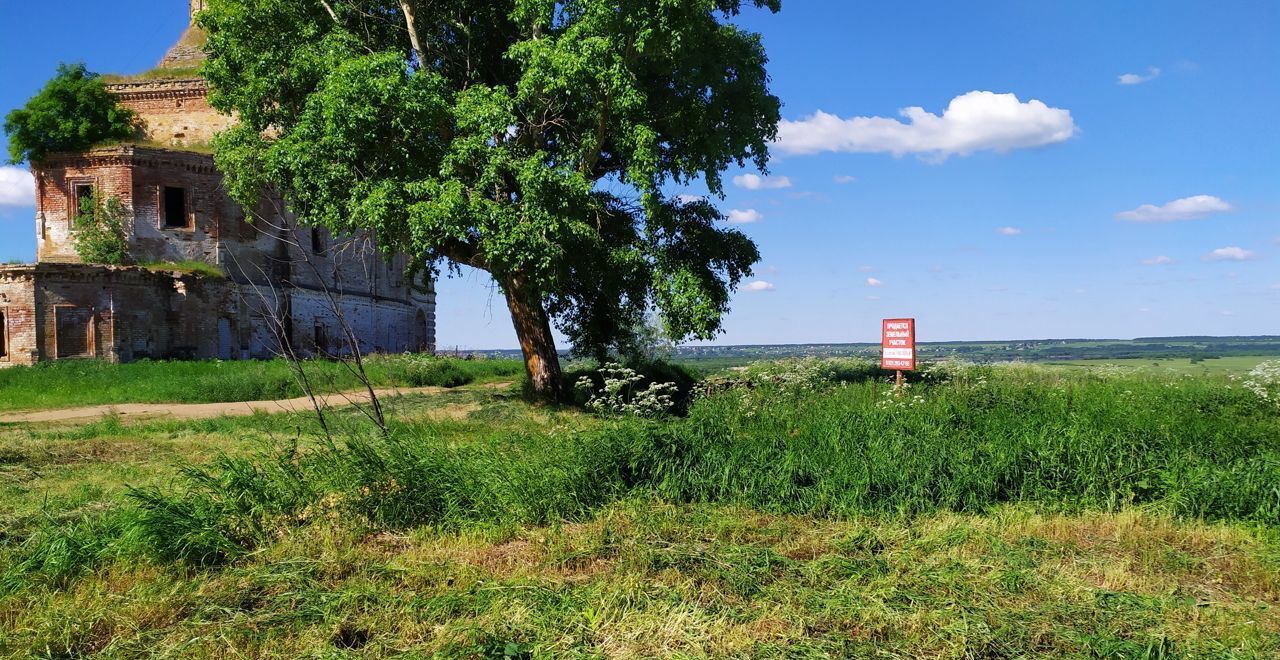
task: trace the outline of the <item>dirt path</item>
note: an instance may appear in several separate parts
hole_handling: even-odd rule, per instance
[[[311,399],[305,397],[283,400],[190,404],[162,403],[135,403],[89,406],[76,408],[8,413],[0,413],[0,424],[90,422],[115,414],[124,420],[156,419],[161,418],[190,420],[229,416],[248,416],[259,412],[282,413],[313,411]],[[345,407],[370,403],[366,390],[322,395],[319,399],[328,407]],[[412,394],[438,394],[452,390],[442,387],[374,389],[378,398],[384,400]],[[488,383],[474,387],[489,389],[501,389],[507,387],[512,383]],[[452,388],[456,391],[464,388]]]

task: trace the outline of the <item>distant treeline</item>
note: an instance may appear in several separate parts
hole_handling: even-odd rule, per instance
[[[1102,360],[1142,359],[1206,359],[1241,356],[1280,356],[1280,336],[1219,337],[1187,336],[1180,337],[1139,338],[1132,340],[1110,339],[1041,339],[1029,340],[920,342],[918,346],[920,356],[926,360],[954,356],[971,362]],[[846,343],[842,344],[800,344],[701,346],[683,346],[676,349],[674,357],[677,361],[694,361],[705,364],[713,363],[738,364],[751,361],[797,357],[861,357],[872,359],[878,356],[880,345],[871,343]],[[519,357],[519,350],[499,350],[480,353],[495,357]]]
[[[1132,340],[1104,339],[1042,339],[1038,340],[923,342],[919,344],[920,357],[927,359],[952,356],[975,362],[1093,360],[1152,359],[1192,359],[1197,360],[1237,356],[1280,356],[1280,336],[1257,336],[1253,337],[1181,337],[1143,338]],[[813,356],[823,357],[858,356],[873,358],[878,354],[879,344],[850,343],[845,344],[765,345],[741,346],[706,346],[684,347],[677,349],[676,358],[682,360],[742,360]]]

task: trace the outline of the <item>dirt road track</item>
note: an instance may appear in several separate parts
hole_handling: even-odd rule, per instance
[[[312,411],[311,399],[304,397],[294,399],[262,401],[195,404],[137,403],[89,406],[77,408],[6,413],[0,413],[0,424],[37,423],[88,423],[113,414],[124,420],[159,419],[202,419],[229,416],[249,416],[259,412],[274,413]],[[370,396],[364,391],[325,394],[319,398],[328,407],[342,407],[367,404]],[[450,390],[440,387],[423,387],[419,388],[374,389],[378,399],[385,400],[411,394],[439,394]],[[491,383],[475,387],[491,389],[507,388],[511,383]]]

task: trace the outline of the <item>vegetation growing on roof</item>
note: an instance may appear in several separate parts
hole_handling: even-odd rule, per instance
[[[115,84],[154,81],[196,79],[200,78],[199,67],[176,67],[170,68],[160,67],[134,74],[101,74],[101,79],[106,85]]]
[[[194,275],[222,279],[226,279],[226,274],[216,266],[202,261],[184,260],[173,262],[151,262],[140,264],[143,268],[157,272],[178,272],[188,275]]]
[[[21,108],[13,110],[6,118],[4,130],[9,139],[9,159],[15,164],[27,161],[40,161],[50,153],[82,151],[102,143],[127,139],[137,132],[137,117],[134,112],[121,106],[98,74],[88,71],[82,63],[59,65],[58,72],[37,95],[33,97]]]

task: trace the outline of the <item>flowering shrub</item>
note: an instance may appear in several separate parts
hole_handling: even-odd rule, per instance
[[[1243,386],[1254,393],[1262,401],[1280,408],[1280,361],[1273,361],[1263,362],[1250,371],[1247,378],[1243,381]]]
[[[610,415],[631,415],[645,417],[661,417],[669,414],[674,410],[678,387],[674,382],[652,383],[643,388],[639,387],[645,377],[634,370],[617,363],[607,363],[597,370],[604,383],[598,389],[590,376],[582,376],[574,387],[587,396],[586,408],[594,413]]]
[[[826,358],[808,357],[756,362],[737,370],[732,374],[709,377],[703,381],[703,391],[708,394],[731,389],[741,389],[748,390],[766,386],[789,393],[812,392],[829,387],[841,381],[854,380],[856,376],[875,372],[875,365],[865,360],[854,358]]]
[[[746,380],[754,384],[772,384],[784,390],[801,391],[812,391],[832,382],[835,374],[835,366],[831,361],[808,357],[766,362],[759,362],[749,365],[743,373]]]
[[[990,365],[980,365],[955,358],[950,358],[926,364],[921,371],[923,379],[927,382],[941,385],[953,383],[958,383],[981,386],[986,384],[988,376],[992,373],[993,369]]]

